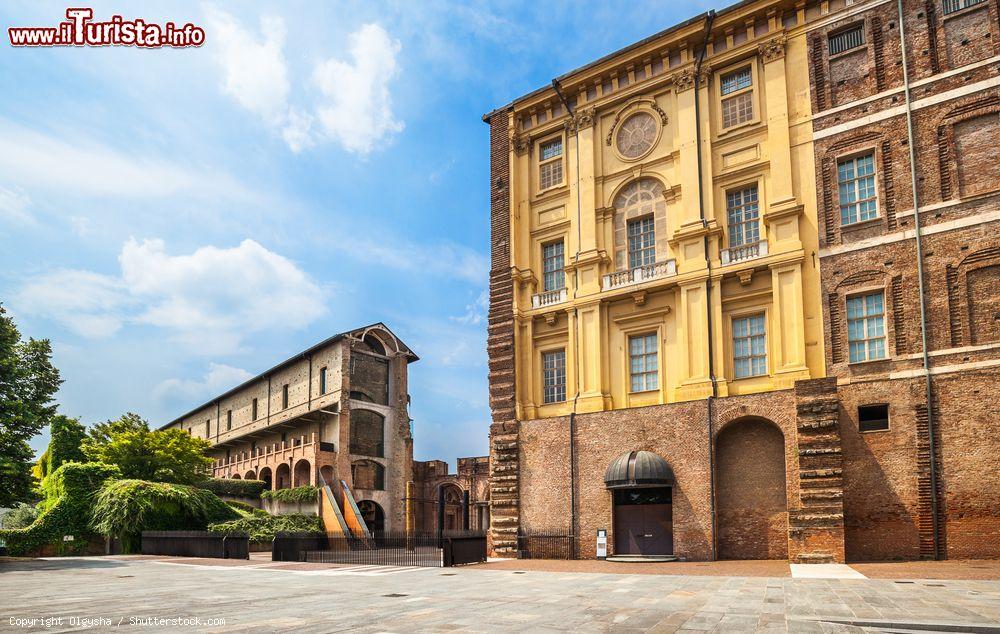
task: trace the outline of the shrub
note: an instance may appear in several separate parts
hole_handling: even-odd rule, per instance
[[[260,480],[242,480],[223,478],[211,478],[194,484],[199,488],[208,490],[218,495],[225,495],[237,497],[249,497],[256,498],[260,497],[268,483]]]
[[[256,515],[223,523],[209,525],[209,531],[227,534],[245,533],[249,535],[251,541],[268,541],[273,540],[277,532],[317,532],[321,533],[325,530],[319,517],[300,514],[294,514],[274,516],[268,514]]]
[[[48,545],[54,545],[60,554],[78,554],[86,545],[86,538],[94,533],[90,525],[91,509],[95,494],[107,480],[119,477],[120,473],[116,467],[97,463],[67,463],[44,479],[42,486],[45,495],[44,508],[37,520],[28,527],[20,529],[0,530],[0,537],[5,543],[9,553],[14,556],[29,555]],[[69,542],[62,541],[65,535],[74,535],[74,540]]]
[[[237,511],[243,517],[254,515],[268,515],[268,513],[249,504],[242,502],[231,500],[225,500],[225,503]]]
[[[38,517],[40,512],[36,506],[24,503],[19,503],[4,514],[2,518],[2,524],[5,529],[14,529],[25,528],[31,525]]]
[[[103,534],[121,538],[124,552],[135,552],[139,549],[142,530],[205,530],[209,524],[238,518],[239,514],[212,492],[185,485],[137,480],[117,480],[106,483],[97,494],[92,514],[94,527]]]
[[[270,490],[263,491],[260,496],[264,499],[269,499],[280,502],[289,503],[304,503],[315,502],[319,490],[316,486],[306,485],[298,487],[286,489]]]

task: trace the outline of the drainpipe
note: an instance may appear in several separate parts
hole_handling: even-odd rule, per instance
[[[925,394],[927,409],[928,439],[930,454],[931,503],[934,553],[934,560],[940,559],[940,532],[937,495],[938,489],[934,432],[935,424],[932,403],[932,385],[927,336],[927,320],[925,306],[925,289],[921,232],[921,223],[919,213],[919,197],[916,172],[916,156],[911,97],[905,36],[904,15],[902,0],[897,0],[897,7],[903,76],[912,195],[914,208],[914,224],[917,264],[919,299],[919,309],[921,329],[922,361],[925,380]]]
[[[711,260],[709,249],[710,243],[706,234],[703,241],[708,273],[706,302],[708,337],[709,374],[713,393],[707,399],[706,411],[709,449],[710,493],[712,532],[711,542],[712,560],[716,559],[716,544],[717,520],[715,492],[714,450],[713,427],[713,400],[717,395],[717,381],[714,369],[714,344],[713,340]],[[698,201],[700,217],[704,228],[708,226],[705,212],[704,195],[701,132],[701,120],[699,90],[701,69],[707,49],[707,44],[715,17],[715,10],[710,10],[707,15],[702,40],[695,64],[694,92],[695,106],[697,172],[698,178]]]
[[[580,382],[579,371],[574,371],[576,388],[569,420],[570,480],[570,513],[571,517],[570,538],[572,557],[577,558],[576,528],[577,520],[576,496],[575,431],[575,418],[577,405],[580,394]],[[576,252],[574,256],[574,264],[578,264],[582,234],[582,196],[580,186],[580,159],[579,136],[575,145],[575,156],[577,183],[577,231],[578,235]],[[566,109],[571,121],[574,115],[573,108],[562,92],[561,85],[558,79],[552,79],[552,85],[556,93]],[[574,307],[574,324],[578,324],[578,310],[575,305],[579,286],[578,269],[574,266],[574,289],[573,293]],[[577,338],[574,335],[574,362],[577,358],[579,348]]]

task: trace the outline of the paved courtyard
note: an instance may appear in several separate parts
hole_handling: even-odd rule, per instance
[[[492,565],[451,568],[344,567],[322,564],[302,565],[255,560],[235,561],[152,558],[82,558],[78,559],[0,561],[0,629],[7,631],[33,624],[35,630],[68,631],[95,624],[99,630],[128,628],[132,618],[146,619],[144,630],[197,628],[204,631],[410,632],[419,631],[755,631],[781,632],[921,631],[1000,632],[1000,580],[957,580],[810,579],[777,576],[661,575],[502,569]],[[27,621],[62,616],[63,622]],[[71,616],[91,621],[70,621]]]

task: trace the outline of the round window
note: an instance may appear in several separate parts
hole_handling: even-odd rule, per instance
[[[651,114],[644,112],[638,112],[627,118],[621,125],[616,136],[617,149],[624,158],[633,159],[643,156],[651,149],[656,139],[657,131],[656,121]]]

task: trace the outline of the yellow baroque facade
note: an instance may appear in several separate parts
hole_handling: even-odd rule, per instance
[[[697,19],[572,73],[513,103],[508,111],[511,260],[513,284],[516,419],[522,420],[787,389],[797,380],[825,376],[815,183],[805,29],[781,27],[781,11],[767,11],[768,29],[757,27],[765,2],[727,10],[713,30],[724,29],[725,38],[708,42],[705,62],[698,59],[704,24]]]

